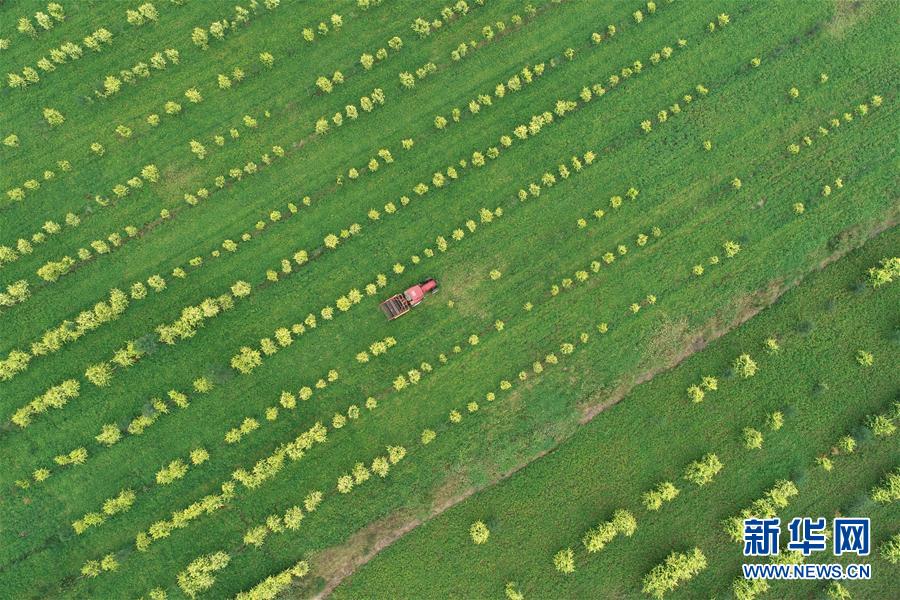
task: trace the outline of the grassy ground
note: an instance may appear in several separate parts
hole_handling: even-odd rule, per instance
[[[0,271],[3,285],[24,278],[32,284],[32,299],[1,312],[0,352],[27,347],[46,330],[121,289],[159,272],[169,288],[132,303],[123,316],[48,357],[35,358],[26,372],[0,385],[4,417],[66,377],[82,379],[81,397],[36,419],[25,431],[7,422],[0,434],[3,485],[0,578],[16,595],[139,595],[158,585],[177,595],[174,576],[198,555],[224,548],[234,556],[210,595],[232,594],[310,554],[343,542],[356,530],[402,507],[427,507],[448,490],[484,484],[571,434],[585,404],[598,403],[642,372],[679,354],[691,333],[708,324],[727,323],[764,299],[756,290],[794,281],[830,254],[856,245],[873,226],[896,218],[896,67],[889,54],[892,24],[893,3],[847,4],[666,3],[638,26],[630,16],[641,4],[541,3],[538,15],[456,64],[448,53],[490,23],[524,13],[522,3],[493,1],[421,41],[408,28],[415,16],[438,17],[438,2],[390,2],[364,13],[350,1],[319,6],[287,1],[202,51],[189,44],[190,30],[231,13],[229,6],[196,2],[160,8],[160,23],[132,29],[118,5],[71,6],[68,20],[33,41],[17,34],[2,57],[9,70],[34,63],[44,50],[105,25],[115,36],[110,49],[59,68],[27,91],[4,89],[0,132],[21,137],[20,148],[3,147],[0,189],[9,189],[65,158],[74,166],[16,204],[2,206],[0,244],[10,244],[71,211],[84,215],[82,226],[62,232]],[[501,417],[459,432],[415,469],[344,497],[333,493],[336,476],[397,442],[412,447],[422,428],[444,422],[452,401],[479,396],[571,335],[603,319],[612,324],[602,346],[612,350],[583,374],[572,373],[565,393],[504,405]],[[247,468],[301,431],[377,394],[380,407],[341,431],[257,490],[242,490],[233,503],[154,544],[145,554],[134,550],[134,534],[217,489],[237,467]],[[457,182],[416,199],[412,186],[498,142],[502,134],[639,59],[644,71],[477,168],[467,167]],[[309,332],[245,377],[227,367],[231,355],[373,280],[378,272],[389,275],[389,288]],[[152,342],[154,326],[176,320],[182,308],[223,293],[239,278],[254,284],[252,295],[174,347]],[[272,537],[261,550],[241,548],[245,529],[317,488],[332,496],[298,533]],[[281,391],[310,384],[333,368],[341,380],[234,446],[223,443],[224,432],[276,403]],[[104,101],[88,100],[103,77],[169,46],[181,50],[181,62]],[[548,64],[544,76],[441,133],[432,121],[538,61]],[[189,392],[192,404],[108,449],[92,441],[104,423],[124,427],[170,389]],[[46,286],[35,269],[127,225],[143,234]],[[438,277],[443,292],[400,322],[385,324],[376,300],[428,276]],[[130,340],[139,340],[150,353],[102,390],[83,380],[83,371]],[[265,272],[299,249],[320,250],[324,236],[360,222],[364,231],[276,284],[265,284]],[[310,137],[314,122],[377,88],[385,89],[386,105],[318,140]],[[254,160],[277,143],[287,156],[187,209],[182,196],[212,185],[215,176]],[[587,149],[598,153],[596,163],[523,204],[516,191]],[[133,509],[77,537],[69,524],[126,487],[138,492]],[[394,377],[461,345],[475,332],[484,339],[407,391],[389,393]],[[102,210],[92,201],[151,162],[159,165],[161,180]],[[428,260],[422,252],[484,208],[503,207],[504,215]],[[307,194],[317,201],[217,259],[209,253]],[[630,252],[585,283],[552,298],[548,289],[622,243]],[[169,487],[154,484],[155,471],[199,446],[209,450],[212,459]],[[382,147],[390,148],[397,162],[335,189],[335,175],[363,165]],[[395,34],[404,37],[404,50],[366,73],[354,64]],[[884,103],[820,139],[815,129],[877,94]],[[307,46],[299,32],[335,11],[345,16],[344,28]],[[115,554],[122,567],[93,579],[78,576],[86,560]],[[354,354],[390,334],[399,344],[385,356],[359,366]],[[179,99],[185,112],[151,129],[142,119],[170,99]],[[432,59],[439,71],[405,92],[396,77]],[[261,125],[218,148],[211,137],[239,125],[244,114],[256,115]],[[231,91],[216,90],[215,75],[240,65],[252,76]],[[684,112],[643,135],[637,124],[679,101]],[[349,76],[329,95],[315,93],[314,78],[339,68]],[[412,204],[372,224],[366,213],[406,194]],[[83,466],[60,468],[51,459],[82,445],[91,455]],[[13,485],[40,467],[53,468],[51,478],[24,491]],[[67,123],[50,130],[39,115],[43,106],[60,109]],[[657,66],[647,57],[682,38],[689,43]],[[590,48],[589,35],[613,22],[617,36]],[[652,293],[659,304],[629,318],[627,307]],[[720,32],[706,33],[706,23],[724,10],[733,22]],[[191,382],[204,375],[217,384],[209,395],[191,393]],[[615,211],[607,203],[633,186],[641,195]],[[723,258],[698,279],[689,270],[713,254]],[[190,139],[202,140],[211,154],[200,162],[187,149]],[[816,142],[793,157],[785,148],[808,133]],[[656,225],[664,234],[641,248],[634,239]],[[722,254],[725,240],[739,241],[743,251],[731,260]],[[135,129],[131,140],[117,140],[112,130],[120,123]],[[195,85],[204,102],[190,106],[181,93]],[[846,184],[823,199],[820,190],[840,176]],[[276,56],[271,71],[257,65],[263,50]],[[100,159],[87,148],[95,139],[108,148]],[[173,220],[159,222],[162,208],[180,211]],[[168,275],[178,266],[190,273],[183,281]],[[496,319],[508,321],[502,332],[489,333]],[[597,223],[590,213],[603,206],[608,214]],[[807,206],[801,217],[790,208],[798,200]],[[802,91],[797,101],[786,96],[793,84]],[[403,138],[415,139],[413,150],[399,149]],[[6,16],[30,9],[0,6]],[[562,56],[566,47],[578,49],[572,62]],[[187,264],[195,256],[206,257],[199,269]],[[390,269],[398,261],[407,267],[398,277]],[[711,91],[700,99],[697,83]]]
[[[875,545],[897,532],[897,507],[875,504],[866,494],[900,459],[896,436],[876,439],[864,426],[866,415],[891,410],[898,384],[889,365],[897,361],[896,289],[858,291],[859,275],[898,245],[895,229],[809,279],[738,330],[722,338],[674,369],[635,389],[618,404],[591,421],[563,445],[501,483],[471,497],[391,546],[337,590],[336,598],[372,597],[389,588],[394,597],[498,597],[507,581],[515,581],[527,597],[640,597],[641,578],[671,550],[699,546],[709,559],[709,568],[680,590],[678,597],[728,597],[743,560],[739,544],[730,541],[719,524],[762,495],[777,479],[791,479],[798,483],[799,494],[780,515],[785,523],[794,516],[870,515]],[[615,539],[601,554],[589,555],[581,544],[582,535],[619,508],[627,508],[637,516],[638,528],[632,539]],[[891,598],[891,565],[873,553],[873,579],[845,584],[854,597]],[[680,478],[685,465],[709,452],[715,452],[725,467],[712,483],[702,489]],[[682,492],[657,513],[645,510],[640,495],[662,481],[673,481]],[[830,473],[815,464],[816,457],[830,455],[837,439],[850,433],[861,442],[854,454],[833,456],[834,468]],[[774,585],[771,593],[781,597],[815,597],[824,584],[786,582]],[[706,374],[719,377],[719,390],[708,392],[702,404],[692,404],[684,391]],[[742,379],[730,371],[733,358],[746,351],[759,361],[759,373],[751,379]],[[570,576],[555,572],[552,555],[565,546],[575,549],[576,569]],[[565,369],[588,377],[602,353],[587,351]],[[487,543],[477,547],[468,536],[469,525],[478,519],[487,523],[492,533]],[[761,450],[746,450],[740,435],[744,426],[762,430],[765,441]],[[531,392],[535,398],[556,395],[565,375],[543,379]],[[855,360],[856,349],[866,349],[878,356],[874,367],[862,368]],[[775,432],[766,427],[767,414],[777,410],[785,415],[784,427]],[[767,353],[762,342],[774,335],[782,348],[776,356]],[[810,562],[829,562],[823,555]]]

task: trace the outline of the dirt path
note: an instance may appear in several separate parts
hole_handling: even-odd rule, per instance
[[[316,600],[323,600],[344,580],[397,540],[423,523],[437,516],[481,490],[497,484],[510,477],[528,465],[559,448],[569,437],[560,440],[554,448],[535,455],[504,473],[489,483],[478,487],[470,486],[444,494],[435,494],[437,498],[425,517],[416,517],[411,510],[397,511],[368,525],[351,536],[347,543],[324,550],[312,557],[313,575],[307,581],[317,578],[325,579],[325,586],[312,596]],[[613,390],[602,394],[602,399],[591,398],[582,409],[580,424],[585,424],[626,397],[635,387],[676,366],[714,341],[738,327],[778,300],[784,293],[795,287],[808,275],[821,270],[884,231],[898,225],[898,214],[893,214],[886,220],[874,225],[864,233],[857,228],[846,231],[858,243],[831,253],[823,259],[809,272],[788,282],[776,280],[742,299],[734,317],[724,324],[718,317],[711,318],[696,332],[685,339],[683,350],[665,359],[661,364],[643,371],[629,381],[622,383]],[[309,590],[295,588],[289,597],[305,597]]]

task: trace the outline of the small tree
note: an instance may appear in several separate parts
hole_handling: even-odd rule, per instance
[[[867,351],[861,349],[857,350],[856,359],[859,364],[864,367],[871,367],[874,363],[874,358],[873,354]]]
[[[724,466],[715,454],[710,453],[698,460],[691,463],[687,466],[683,475],[684,479],[701,487],[710,483],[713,479]]]
[[[52,108],[43,108],[43,115],[48,124],[52,127],[60,126],[65,120],[64,116],[57,110]]]
[[[746,379],[754,376],[757,372],[758,368],[756,362],[752,359],[750,355],[745,353],[738,356],[733,363],[733,367],[739,376]]]
[[[763,440],[763,436],[761,432],[751,427],[743,428],[742,435],[744,443],[746,449],[758,449],[762,447]]]
[[[491,533],[485,523],[479,520],[474,522],[470,527],[469,533],[472,540],[476,545],[480,545],[486,543]]]
[[[505,595],[508,600],[525,600],[525,596],[519,591],[516,582],[507,582],[505,589]]]
[[[674,590],[682,582],[692,578],[707,567],[707,561],[705,556],[699,548],[695,548],[687,553],[674,552],[667,557],[664,562],[653,568],[644,578],[642,591],[647,594],[659,599],[663,598],[667,592]]]
[[[560,572],[566,574],[572,574],[575,570],[574,553],[571,547],[560,550],[560,551],[555,554],[553,561],[556,569]]]
[[[784,414],[780,411],[774,411],[768,415],[767,419],[767,423],[770,429],[774,431],[780,430],[782,428],[784,421]]]
[[[879,552],[882,558],[893,565],[900,564],[900,533],[897,533],[883,543],[879,548]]]

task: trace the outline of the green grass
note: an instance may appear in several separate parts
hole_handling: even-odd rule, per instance
[[[717,341],[672,370],[635,389],[618,404],[597,416],[561,446],[500,484],[488,488],[433,519],[384,551],[337,590],[336,598],[372,597],[389,588],[393,597],[499,597],[507,581],[515,581],[527,597],[640,597],[641,578],[670,551],[699,546],[708,557],[709,568],[681,588],[676,597],[730,597],[731,582],[740,575],[741,546],[728,540],[719,523],[762,495],[778,478],[795,480],[800,492],[779,517],[852,515],[871,516],[875,546],[897,532],[897,508],[871,502],[867,493],[900,459],[895,437],[875,438],[863,425],[868,414],[889,411],[896,398],[896,379],[889,366],[896,362],[896,289],[854,291],[864,270],[897,247],[898,237],[895,229],[809,279],[738,330]],[[629,509],[637,516],[638,530],[631,539],[617,538],[599,554],[588,554],[580,542],[584,533],[619,508]],[[890,598],[892,565],[872,553],[873,579],[845,584],[855,597]],[[725,466],[712,483],[700,488],[680,478],[686,464],[711,451],[717,454]],[[643,508],[640,495],[662,481],[672,481],[682,492],[655,514]],[[838,438],[849,433],[861,441],[854,454],[834,456],[834,470],[828,473],[814,463],[817,456],[829,455]],[[781,597],[814,597],[824,584],[812,582],[774,584],[771,594]],[[702,404],[692,404],[684,391],[706,374],[719,377],[719,390],[707,394]],[[602,355],[593,348],[576,357],[568,369],[590,380]],[[760,365],[758,375],[745,380],[730,372],[734,357],[748,351]],[[555,572],[552,556],[565,546],[575,549],[576,569],[570,576]],[[529,392],[536,399],[556,396],[565,376],[550,376]],[[467,528],[476,520],[486,521],[492,533],[487,543],[478,547],[470,541]],[[745,450],[741,436],[743,427],[755,427],[764,433],[762,450]],[[856,349],[867,349],[879,358],[868,370],[855,362]],[[776,432],[766,426],[767,415],[777,409],[785,414],[784,426]],[[763,340],[774,336],[780,341],[781,351],[773,356],[764,350]],[[807,562],[830,562],[823,554]],[[814,391],[823,383],[827,391]]]
[[[864,4],[859,10],[825,3],[664,3],[639,26],[631,21],[632,4],[539,3],[539,15],[456,64],[448,53],[490,23],[524,11],[520,2],[492,1],[422,41],[408,27],[416,16],[438,17],[440,2],[388,2],[363,14],[354,4],[285,2],[202,51],[190,44],[190,30],[230,14],[230,6],[214,3],[159,4],[160,23],[132,30],[117,3],[66,6],[68,20],[33,41],[16,34],[2,58],[10,71],[35,62],[46,49],[105,25],[115,36],[113,47],[59,68],[26,91],[3,88],[0,134],[17,133],[21,147],[0,149],[0,189],[10,189],[66,158],[74,167],[17,204],[0,203],[0,244],[9,245],[70,211],[92,215],[0,270],[0,283],[28,279],[33,298],[0,313],[0,355],[28,346],[44,332],[120,289],[160,273],[169,289],[132,303],[124,315],[47,357],[35,358],[27,371],[0,385],[3,418],[66,377],[82,379],[81,397],[38,418],[24,431],[7,422],[0,431],[2,536],[0,579],[14,596],[139,596],[159,585],[178,597],[175,576],[197,555],[225,548],[234,556],[208,596],[232,595],[292,563],[316,553],[346,541],[353,532],[401,508],[423,514],[439,489],[484,485],[575,432],[581,409],[681,352],[689,334],[728,323],[764,298],[756,290],[797,280],[830,254],[859,244],[873,227],[896,221],[896,67],[891,55],[893,3]],[[484,394],[570,337],[609,320],[603,355],[549,395],[517,389],[519,402],[496,406],[496,417],[442,433],[440,449],[346,497],[333,492],[337,476],[398,442],[413,448],[423,427],[445,426],[450,407]],[[312,425],[378,394],[379,405],[257,490],[243,490],[234,503],[137,553],[134,534],[217,489],[237,467],[247,467]],[[640,58],[645,70],[477,169],[468,167],[457,182],[416,199],[410,188],[476,151],[498,144],[499,136]],[[232,355],[373,280],[378,272],[389,275],[388,287],[264,361],[251,375],[241,376],[227,366]],[[183,308],[225,292],[239,278],[255,285],[251,296],[172,347],[155,342],[155,326],[176,320]],[[217,383],[210,395],[190,394],[192,404],[106,450],[92,440],[105,423],[123,427],[169,389],[187,390],[199,375]],[[223,443],[224,432],[276,403],[281,391],[311,384],[333,368],[341,380],[234,446]],[[298,532],[272,536],[261,550],[240,548],[246,528],[300,501],[313,488],[329,498]],[[46,286],[35,269],[127,225],[146,228],[143,235]],[[440,133],[432,120],[539,61],[549,65],[537,81]],[[87,101],[104,77],[169,46],[181,50],[182,62],[104,101]],[[376,301],[429,275],[440,281],[442,292],[399,322],[385,323]],[[264,285],[266,271],[301,248],[314,253],[324,236],[360,222],[363,232],[274,285]],[[278,143],[288,155],[188,209],[182,199],[229,169],[256,160]],[[138,340],[149,354],[101,390],[83,379],[85,367],[108,358],[128,340]],[[314,122],[377,88],[385,89],[386,104],[322,138],[310,139]],[[516,191],[587,149],[598,153],[596,163],[523,204]],[[69,524],[127,487],[139,493],[133,509],[77,537]],[[786,146],[876,93],[885,102],[789,158]],[[504,215],[429,260],[422,252],[484,208],[503,207]],[[217,259],[209,253],[307,194],[317,201]],[[620,243],[630,251],[587,281],[551,300],[548,289]],[[91,201],[153,162],[162,178],[103,210]],[[154,484],[156,470],[202,445],[212,458],[169,487]],[[701,84],[711,90],[645,136],[637,126]],[[390,148],[397,162],[335,189],[335,176],[365,164],[382,147]],[[404,49],[368,73],[358,67],[359,54],[382,47],[393,34],[403,36]],[[336,12],[345,16],[343,30],[306,45],[299,32]],[[389,394],[393,378],[426,360],[437,368],[416,387]],[[725,240],[739,241],[743,251],[694,279],[691,266],[721,252]],[[78,576],[82,564],[114,552],[123,566],[91,580]],[[184,113],[152,130],[142,119],[171,98],[183,102]],[[211,137],[239,124],[244,114],[257,116],[260,128],[217,148]],[[354,354],[390,334],[399,345],[366,365],[356,364]],[[405,92],[396,77],[431,60],[440,70]],[[215,76],[237,65],[254,74],[230,91],[217,90]],[[349,77],[329,95],[315,94],[314,78],[339,68]],[[51,458],[83,445],[91,454],[84,466],[57,468]],[[0,8],[6,38],[17,17],[42,8],[33,2]],[[372,224],[365,214],[406,194],[411,205]],[[439,368],[437,356],[478,332],[483,341]],[[23,491],[13,485],[41,466],[54,470],[49,480]],[[689,44],[655,67],[647,57],[681,38]],[[50,130],[40,115],[46,105],[63,111],[67,123]],[[612,22],[618,35],[591,49],[588,36]],[[614,212],[607,202],[633,185],[641,195]],[[733,24],[710,35],[704,25],[724,10]],[[660,302],[629,318],[626,307],[650,294]],[[200,162],[187,149],[190,139],[202,140],[211,154]],[[655,225],[664,235],[640,249],[634,239]],[[181,95],[189,86],[201,89],[205,101],[190,107]],[[129,141],[118,141],[112,130],[122,122],[136,131]],[[839,176],[846,186],[823,200],[820,190]],[[256,56],[266,50],[276,56],[273,70],[261,69]],[[162,208],[182,211],[170,222],[157,223]],[[97,139],[108,151],[95,158],[87,147]],[[487,333],[496,319],[508,321],[503,332]],[[189,271],[184,281],[168,275],[177,266]],[[786,98],[792,84],[803,91],[797,102]],[[589,213],[602,206],[609,213],[597,223]],[[412,151],[398,149],[403,138],[415,139]],[[808,208],[800,217],[790,207],[799,200]],[[570,63],[561,54],[568,46],[578,50]],[[205,256],[204,267],[188,267],[194,256]],[[400,277],[390,272],[397,261],[407,266]],[[753,56],[764,58],[758,70],[747,66]]]

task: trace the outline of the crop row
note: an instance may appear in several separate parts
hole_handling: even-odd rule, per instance
[[[531,126],[522,133],[526,135],[529,130],[533,132],[540,131],[540,121],[535,128],[536,123],[532,122]],[[416,186],[418,188],[417,191],[427,190],[427,186],[421,183]],[[478,160],[478,156],[473,155],[473,160],[477,165]],[[565,115],[565,110],[559,110],[556,112],[563,112]],[[443,176],[437,180],[438,181],[443,181]],[[370,218],[373,216],[370,211]],[[440,241],[439,243],[439,250],[440,248]],[[511,138],[506,138],[509,139],[511,142]],[[501,142],[505,141],[501,139]],[[560,109],[559,105],[557,108]],[[480,154],[479,152],[475,154]],[[402,268],[402,265],[399,266]],[[386,209],[388,208],[390,207],[386,207]],[[376,213],[377,216],[377,210]],[[490,152],[489,155],[490,157]],[[460,232],[461,234],[461,229]]]
[[[342,418],[339,422],[336,416],[333,421],[333,425],[336,429],[342,427],[344,422]],[[367,400],[366,406],[371,409],[377,406],[377,401],[373,402],[374,398],[369,398],[371,399]],[[351,419],[354,418],[353,414],[354,412],[352,406],[347,412]],[[430,367],[426,368],[423,364],[423,368],[427,373]],[[568,350],[568,345],[564,347],[564,352]],[[255,482],[258,480],[251,478],[250,481]],[[398,386],[397,387],[395,383],[394,389],[397,390]],[[412,379],[418,379],[414,376],[411,376]],[[470,338],[469,344],[473,343]],[[418,370],[412,370],[410,373],[414,371],[418,372]],[[502,330],[502,327],[499,327],[498,330]],[[507,384],[503,384],[504,389]],[[400,387],[401,390],[405,385]],[[474,337],[477,339],[477,336],[471,336]],[[358,415],[358,412],[354,413]],[[446,360],[444,358],[444,363]]]
[[[175,335],[166,337],[165,342],[172,343],[179,337],[191,337],[196,330],[196,324],[192,326],[187,320],[178,320],[176,329],[165,329]],[[553,115],[548,112],[547,116],[534,118],[526,130],[520,133],[516,127],[516,137],[524,136],[523,139],[538,134],[545,123],[553,123]],[[452,180],[457,173],[456,168],[451,166],[448,170],[448,177],[438,172],[432,179],[432,184],[438,188],[443,187],[447,181]],[[337,248],[341,238],[333,234],[329,234],[324,240],[325,248],[332,249]],[[485,164],[484,155],[477,151],[472,154],[472,163],[476,168]],[[427,194],[430,188],[422,182],[413,187],[413,193],[421,196]],[[353,301],[345,298],[338,301],[335,306],[341,311],[347,310]],[[294,254],[294,261],[301,265],[307,261],[307,254],[302,251]],[[333,317],[333,308],[327,307],[321,310],[322,318],[327,319]],[[347,238],[360,230],[360,226],[355,224],[346,230],[346,236],[340,236]],[[488,149],[487,154],[488,158],[496,158],[500,153],[499,149],[493,147]],[[501,145],[505,147],[512,145],[512,138],[504,135],[501,139]],[[267,275],[268,280],[274,282],[279,280],[278,272],[270,271]],[[385,211],[389,213],[397,210],[394,204],[390,203],[385,206]],[[380,216],[377,211],[370,211],[369,218],[376,221]],[[290,272],[290,261],[285,265],[283,260],[281,270]],[[256,356],[249,357],[250,364],[259,360],[258,352]],[[180,327],[185,335],[181,336],[175,332]],[[357,303],[362,297],[357,291],[355,297]],[[397,265],[402,273],[402,265],[397,264],[394,269],[397,273]],[[566,111],[558,109],[556,114],[565,114]],[[18,419],[22,422],[28,422],[23,419]],[[203,311],[198,308],[194,312]],[[104,376],[103,381],[109,380]],[[410,202],[407,197],[406,203]],[[460,166],[466,163],[461,162]]]
[[[52,386],[46,391],[27,404],[19,408],[12,414],[11,421],[23,430],[31,423],[33,418],[44,413],[50,409],[63,409],[70,399],[79,397],[81,383],[75,379],[67,379],[61,384]],[[146,353],[131,342],[126,342],[113,356],[108,362],[95,363],[88,366],[83,377],[97,387],[108,387],[117,369],[131,368]],[[235,300],[245,297],[251,292],[250,285],[239,280],[231,287],[230,294],[227,293],[203,303],[196,311],[186,309],[188,317],[181,316],[189,325],[194,322],[198,311],[201,318],[207,318],[207,314],[215,315],[222,310],[231,310]],[[165,333],[160,333],[160,338],[164,337]],[[162,286],[166,285],[160,278]]]
[[[66,344],[76,341],[84,334],[110,321],[106,303],[102,301],[94,306],[93,310],[83,311],[73,321],[65,320],[58,326],[46,332],[40,340],[32,343],[30,353],[16,349],[11,351],[6,359],[0,360],[0,381],[8,380],[26,369],[32,358],[56,352]],[[242,234],[237,242],[229,238],[222,242],[221,247],[224,253],[217,249],[210,254],[213,259],[231,255],[239,249],[239,245],[261,235],[273,226],[285,221],[300,210],[294,203],[288,203],[286,215],[280,210],[269,210],[267,221],[257,221],[251,230]],[[395,158],[388,148],[383,148],[364,167],[348,169],[348,179],[353,180],[366,173],[373,173],[380,168],[379,158],[386,164],[394,164]],[[172,275],[175,280],[182,279],[206,264],[202,256],[190,259],[189,264],[173,268]],[[147,286],[140,281],[130,285],[130,297],[134,300],[141,300],[147,296]],[[156,274],[147,279],[147,284],[157,293],[168,289],[165,279]],[[308,206],[315,200],[324,199],[330,191],[326,190],[312,197],[304,196],[303,205]],[[123,309],[128,306],[127,297],[117,287],[109,291],[120,301],[124,299]],[[137,228],[128,227],[125,232],[130,238],[138,234]],[[0,300],[0,306],[11,305],[18,294],[11,294],[9,302]],[[402,142],[403,149],[411,149],[413,145],[411,138]],[[72,215],[71,223],[75,226],[80,222],[76,216]],[[79,258],[88,251],[78,250]],[[24,286],[27,292],[27,281]]]
[[[505,98],[508,93],[514,93],[531,84],[543,75],[547,67],[553,69],[574,60],[578,51],[574,48],[568,47],[561,52],[567,61],[559,62],[556,57],[548,61],[525,66],[505,81],[497,84],[493,91],[480,94],[467,102],[468,114],[472,116],[480,114],[481,110],[493,106],[493,102]],[[439,115],[434,118],[434,127],[442,131],[454,123],[460,122],[465,113],[457,107],[449,110],[450,119],[443,115]],[[606,93],[606,89],[599,83],[593,85],[593,89],[585,86],[579,95],[586,103],[593,96],[600,96]],[[590,43],[584,44],[588,48],[599,46],[604,37],[599,33],[593,33]],[[634,67],[624,67],[622,71],[630,76],[633,71],[640,72],[640,61],[635,61]],[[609,38],[615,36],[619,30],[611,23],[607,28]],[[667,60],[673,53],[671,48],[667,47],[662,50],[662,56]],[[651,57],[651,64],[659,64],[660,53],[654,53]],[[618,75],[611,75],[610,85],[618,84]],[[679,47],[683,47],[687,42],[679,39]],[[464,45],[453,52],[460,52]]]
[[[453,427],[463,421],[461,411],[453,410],[448,424],[424,430],[412,450],[399,446],[388,446],[388,456],[380,460],[376,459],[372,461],[371,469],[366,467],[364,463],[356,463],[350,473],[341,474],[336,478],[335,498],[345,495],[370,478],[373,471],[382,478],[381,471],[386,475],[391,465],[396,463],[392,454],[397,454],[397,460],[415,451],[416,447],[424,447],[433,442],[437,436],[435,429],[441,430],[447,427]],[[291,523],[296,527],[285,527],[287,512],[283,518],[280,513],[271,515],[266,520],[266,525],[252,527],[245,535],[241,544],[257,547],[261,546],[270,533],[281,533],[299,528],[302,517],[297,518],[299,507],[288,509]],[[509,392],[517,381],[526,381],[529,377],[526,371],[522,369],[516,377],[500,380],[497,386],[498,392],[493,391],[487,392],[484,396],[488,403],[494,402],[501,394]],[[555,353],[551,352],[541,359],[532,362],[527,369],[533,369],[536,374],[544,372],[544,368],[559,364],[559,359]],[[575,350],[575,343],[561,343],[559,352],[564,357],[572,354]],[[313,496],[316,500],[315,507],[332,495],[326,497],[320,490],[307,495],[307,500]],[[479,409],[477,402],[469,401],[464,410],[473,416]],[[581,333],[578,337],[578,341],[585,345],[590,339],[589,333]],[[210,588],[215,581],[209,581]]]
[[[142,78],[150,74],[149,68],[140,62],[135,69],[120,72],[119,77],[109,75],[104,83],[105,87],[102,97],[108,97],[115,94],[120,88],[123,80],[127,83],[134,81],[135,76]],[[158,53],[151,57],[151,66],[157,69],[164,69],[166,57],[171,62],[178,63],[180,54],[177,50],[167,49],[163,54]],[[45,109],[45,116],[52,127],[64,123],[64,117],[60,112],[54,109]],[[177,102],[171,100],[165,103],[164,112],[168,115],[176,115],[180,113],[183,107]],[[21,186],[7,190],[7,196],[14,201],[20,201],[25,198],[26,186],[24,191]],[[121,124],[116,127],[116,132],[124,139],[130,138],[132,134],[132,128]],[[185,92],[190,101],[195,103],[202,101],[202,97],[194,87]],[[160,124],[160,115],[155,113],[147,116],[146,120],[152,129]],[[99,142],[93,142],[90,149],[96,154],[102,156],[105,150]],[[111,39],[111,34],[104,29],[101,37],[105,40]],[[248,13],[246,9],[239,6],[235,7],[236,13]],[[275,8],[279,2],[274,2],[270,8]],[[253,12],[257,10],[254,5]],[[243,21],[237,20],[235,24]]]
[[[260,157],[263,167],[251,160],[241,167],[234,167],[228,170],[227,174],[216,177],[214,183],[216,189],[224,188],[227,184],[242,180],[245,176],[249,176],[259,173],[262,168],[273,163],[276,158],[284,157],[285,151],[281,146],[273,146],[272,155],[265,153]],[[57,260],[47,262],[38,271],[38,275],[46,281],[54,282],[67,273],[75,266],[76,262],[70,255],[66,255]],[[147,222],[139,228],[133,227],[134,234],[128,237],[142,237],[163,223],[172,220],[176,214],[176,210],[162,209],[159,218]],[[131,190],[143,186],[143,180],[140,176],[128,180],[128,185],[120,184],[113,187],[113,192],[117,200],[126,197]],[[184,202],[190,206],[194,206],[209,198],[212,192],[203,186],[194,193],[185,193]],[[371,110],[385,101],[380,89],[375,89],[371,99],[365,95],[361,101],[365,109]],[[153,178],[149,181],[158,181],[158,172],[153,164],[142,169],[142,178],[148,169],[153,169]],[[99,197],[95,200],[102,205],[110,201]],[[87,253],[88,259],[92,257],[87,250],[79,251],[79,256]]]
[[[46,13],[42,11],[37,11],[33,16],[38,26],[38,29],[32,24],[30,16],[18,17],[16,29],[18,33],[33,38],[37,38],[40,33],[53,29],[56,23],[62,23],[65,19],[65,12],[63,6],[56,2],[49,2],[46,8]],[[9,38],[4,38],[0,40],[0,50],[8,49],[11,43]]]
[[[843,123],[848,124],[854,121],[854,117],[853,112],[848,111],[843,113],[840,117],[832,117],[827,123],[828,126],[820,125],[817,131],[817,135],[821,138],[825,138],[840,128]],[[813,146],[813,134],[809,134],[802,137],[798,142],[794,142],[788,145],[787,150],[789,155],[796,155],[800,153],[802,147],[808,147]],[[870,112],[870,105],[867,103],[861,103],[852,110],[856,113],[859,118],[865,118]],[[883,99],[880,95],[872,95],[870,101],[872,109],[882,107]]]
[[[320,119],[319,125],[318,126],[320,131],[325,131],[328,125],[324,119]],[[350,108],[352,107],[348,107],[347,111],[348,113],[348,117],[353,118],[353,114],[350,114],[356,112],[355,106],[351,112]],[[336,119],[337,115],[332,119],[339,123],[343,122],[343,117]],[[224,178],[225,177],[217,178],[217,184],[223,182]],[[194,194],[187,194],[185,198],[196,197]],[[96,145],[97,149],[101,152],[103,151],[102,146]],[[151,118],[155,116],[156,115],[151,115]],[[158,116],[156,121],[158,124]]]
[[[180,52],[173,48],[167,48],[160,52],[155,52],[146,62],[140,61],[128,69],[120,70],[116,75],[107,75],[103,80],[102,89],[97,89],[94,93],[96,97],[106,99],[118,93],[122,88],[122,84],[136,85],[141,79],[148,79],[154,72],[165,70],[170,62],[174,65],[180,64]]]
[[[76,43],[69,41],[48,50],[49,60],[46,55],[36,61],[36,67],[46,75],[51,72],[56,71],[57,67],[69,62],[76,62],[84,56],[84,49]],[[25,89],[40,82],[41,78],[37,70],[29,66],[25,66],[20,73],[7,73],[7,79],[8,87],[16,89]],[[111,45],[113,36],[107,29],[101,27],[83,39],[84,46],[98,53],[104,49],[103,45]]]

